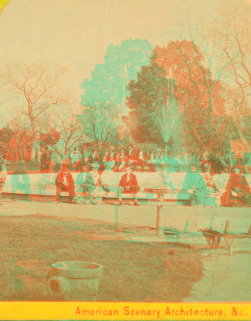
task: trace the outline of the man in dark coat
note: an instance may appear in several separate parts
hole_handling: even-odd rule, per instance
[[[61,192],[69,192],[70,200],[70,202],[72,202],[74,194],[74,181],[72,176],[68,169],[67,165],[63,165],[57,175],[55,185],[56,183],[56,191],[57,201],[58,199],[58,198],[61,194]]]
[[[41,170],[39,171],[44,172],[49,172],[49,169],[51,161],[50,154],[48,150],[47,146],[45,146],[44,151],[41,156]]]
[[[136,194],[139,190],[139,189],[136,176],[132,173],[131,174],[131,169],[130,165],[127,164],[126,167],[126,174],[124,174],[121,178],[119,185],[119,186],[123,188],[122,193],[124,193],[133,194],[134,198],[134,205],[138,205]]]

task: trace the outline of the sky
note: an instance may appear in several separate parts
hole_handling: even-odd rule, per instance
[[[0,17],[0,69],[12,65],[35,63],[40,64],[57,64],[65,66],[67,70],[62,80],[63,86],[70,88],[77,95],[81,93],[80,85],[84,78],[89,77],[96,64],[102,63],[108,44],[120,45],[124,39],[137,38],[147,39],[152,45],[166,45],[169,40],[174,40],[177,36],[178,31],[187,26],[187,17],[190,17],[190,21],[202,23],[206,26],[211,24],[213,19],[220,17],[224,11],[237,3],[248,6],[247,2],[251,0],[10,0],[4,8]]]

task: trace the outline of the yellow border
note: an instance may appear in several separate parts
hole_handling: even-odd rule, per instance
[[[179,303],[136,303],[122,302],[118,303],[104,302],[0,302],[0,320],[251,320],[251,303],[246,303],[242,304],[238,303]]]
[[[240,304],[238,303],[185,303],[180,304],[172,303],[134,303],[126,302],[122,303],[100,302],[96,302],[92,303],[88,302],[0,302],[0,320],[27,320],[31,319],[36,320],[114,320],[251,320],[251,303]],[[10,0],[0,0],[0,15],[4,8]]]
[[[1,14],[3,10],[6,5],[10,0],[0,0],[0,14]]]

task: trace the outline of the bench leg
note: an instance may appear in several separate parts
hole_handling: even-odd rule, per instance
[[[219,249],[220,245],[221,237],[220,233],[218,236],[217,234],[214,238],[214,241],[216,249]]]
[[[188,245],[189,249],[189,253],[192,253],[192,244],[194,237],[195,236],[192,236],[184,235],[184,239],[186,244]]]
[[[224,235],[224,239],[228,250],[229,251],[229,255],[232,255],[233,254],[232,249],[231,247],[233,242],[234,236],[232,235],[233,236],[229,235]]]
[[[160,234],[160,230],[161,214],[161,210],[163,206],[162,205],[158,205],[157,208],[157,213],[156,228],[156,234],[158,235]]]

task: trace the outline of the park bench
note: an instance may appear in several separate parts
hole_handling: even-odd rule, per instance
[[[233,253],[232,247],[234,239],[251,239],[251,218],[249,219],[242,218],[240,219],[233,217],[227,219],[225,228],[223,236],[228,250],[230,255],[234,254]]]
[[[202,217],[202,218],[194,216],[190,216],[185,218],[185,223],[182,227],[182,222],[171,221],[169,226],[164,227],[162,230],[167,242],[171,241],[179,243],[181,238],[183,237],[186,244],[188,245],[190,252],[192,252],[192,243],[195,238],[206,238],[208,244],[210,248],[214,248],[218,249],[220,244],[221,237],[223,236],[226,222],[220,218],[214,216],[212,217]]]

